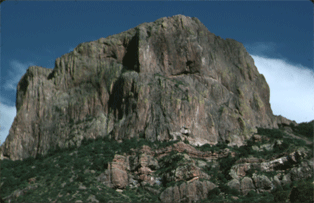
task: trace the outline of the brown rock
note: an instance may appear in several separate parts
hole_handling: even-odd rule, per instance
[[[178,142],[171,146],[168,146],[168,147],[156,150],[157,159],[159,159],[172,151],[176,151],[181,153],[183,152],[187,154],[188,154],[189,157],[194,158],[200,158],[208,160],[216,159],[226,157],[230,154],[233,158],[235,155],[235,153],[234,152],[230,152],[228,148],[221,150],[218,152],[213,152],[207,151],[203,152],[196,149],[192,146],[183,142]]]
[[[150,155],[145,154],[141,154],[139,158],[139,162],[140,166],[145,167],[149,167],[149,168],[154,170],[155,169],[159,168],[158,162],[155,158]]]
[[[207,198],[207,193],[216,187],[218,187],[216,185],[209,181],[202,181],[196,180],[189,183],[183,183],[179,186],[170,187],[163,191],[160,196],[160,200],[163,202],[195,202]]]
[[[173,186],[175,187],[170,187],[163,191],[160,196],[161,202],[180,202],[181,198],[180,197],[179,187],[177,186]]]
[[[113,185],[114,188],[125,188],[127,186],[128,182],[128,177],[127,172],[116,168],[113,168],[111,172],[111,181]]]
[[[280,115],[279,116],[275,116],[277,124],[281,126],[289,126],[291,124],[295,124],[293,125],[297,126],[297,123],[294,121],[292,121]]]
[[[151,174],[152,172],[153,171],[149,168],[144,166],[142,167],[138,170],[139,173],[144,174]]]
[[[29,185],[30,184],[34,184],[36,181],[36,177],[34,177],[29,179],[28,180]]]
[[[128,176],[127,171],[126,171],[129,165],[128,164],[127,157],[120,155],[115,155],[115,156],[112,162],[108,166],[109,172],[111,176],[111,178],[110,179],[112,184],[111,187],[116,188],[122,189],[126,187],[128,184]]]
[[[22,159],[39,154],[46,154],[48,150],[57,147],[80,146],[82,139],[110,135],[117,140],[141,136],[148,140],[171,140],[174,135],[190,137],[193,145],[208,143],[215,144],[219,141],[229,142],[230,145],[241,145],[245,139],[256,132],[256,127],[277,127],[277,119],[273,116],[269,101],[269,88],[263,75],[259,74],[252,58],[241,43],[231,39],[223,39],[213,34],[195,17],[191,18],[181,15],[159,19],[154,22],[141,24],[137,27],[124,32],[94,41],[80,44],[71,52],[56,59],[54,70],[35,66],[30,67],[18,83],[16,105],[17,113],[2,150],[3,155],[13,160]]]
[[[187,163],[189,164],[185,164],[178,167],[175,171],[174,177],[175,181],[188,180],[192,179],[196,177],[198,177],[204,179],[210,179],[210,176],[203,172],[202,172],[200,168],[194,165],[196,164],[192,163]]]
[[[246,170],[247,172],[250,168],[251,164],[247,163],[243,163],[245,164],[239,164],[232,166],[231,170],[235,171],[236,175],[240,177],[244,177],[246,174]]]
[[[236,196],[231,196],[232,199],[237,200],[240,198]]]

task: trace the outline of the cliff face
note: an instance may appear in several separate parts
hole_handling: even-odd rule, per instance
[[[22,159],[39,154],[45,154],[51,148],[60,147],[79,146],[83,138],[95,138],[101,136],[109,136],[117,140],[138,137],[153,141],[158,140],[174,140],[180,137],[195,145],[209,143],[227,142],[231,145],[240,145],[255,132],[257,127],[277,128],[279,124],[292,122],[284,118],[273,116],[269,101],[269,88],[263,75],[259,74],[253,60],[241,43],[231,39],[222,39],[209,32],[197,18],[178,15],[169,18],[165,17],[151,23],[144,23],[130,30],[95,41],[80,44],[71,52],[56,59],[54,70],[36,66],[30,67],[18,83],[16,104],[17,114],[8,136],[1,150],[3,155],[13,160]]]

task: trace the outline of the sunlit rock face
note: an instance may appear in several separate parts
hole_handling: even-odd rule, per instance
[[[252,58],[241,43],[231,39],[223,39],[213,34],[195,17],[191,18],[181,15],[159,19],[151,23],[145,23],[124,32],[94,41],[80,44],[71,52],[56,59],[54,70],[32,65],[18,83],[16,104],[17,114],[2,149],[3,156],[16,160],[47,153],[50,148],[60,147],[79,146],[83,138],[95,138],[99,136],[110,136],[114,139],[121,140],[126,138],[139,137],[152,141],[159,140],[187,139],[193,145],[214,144],[225,141],[231,145],[240,145],[256,131],[256,127],[276,128],[278,119],[272,113],[269,101],[269,88],[263,75],[259,74]]]

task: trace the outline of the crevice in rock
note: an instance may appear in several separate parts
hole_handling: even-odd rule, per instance
[[[50,80],[53,78],[54,78],[54,70],[48,75],[47,79]]]
[[[124,67],[126,67],[127,70],[134,70],[137,72],[139,72],[138,52],[138,35],[136,34],[130,41],[126,49],[126,53],[123,58],[122,63]]]
[[[108,103],[108,111],[109,113],[111,108],[112,109],[115,117],[117,116],[118,113],[118,118],[119,120],[122,119],[123,115],[122,109],[123,99],[123,88],[124,82],[123,78],[119,78],[114,84],[112,92],[110,95]]]

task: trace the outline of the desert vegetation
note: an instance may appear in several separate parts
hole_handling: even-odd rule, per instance
[[[126,187],[122,192],[106,186],[94,179],[108,168],[108,164],[113,160],[115,154],[130,154],[145,145],[150,147],[154,150],[162,149],[179,142],[181,140],[165,142],[151,142],[141,138],[126,139],[121,142],[100,137],[94,140],[83,140],[80,148],[57,149],[51,150],[44,156],[40,155],[35,158],[30,157],[21,161],[1,160],[1,198],[17,196],[13,201],[20,202],[50,202],[56,200],[60,202],[74,202],[80,200],[84,202],[96,199],[100,202],[160,202],[159,194],[153,193],[144,185],[137,187]],[[267,137],[258,142],[252,137],[245,146],[237,147],[230,147],[224,143],[213,146],[207,144],[195,148],[203,152],[209,151],[214,153],[227,148],[237,156],[228,156],[206,164],[202,170],[211,177],[210,181],[219,186],[209,192],[207,198],[201,202],[313,202],[313,177],[291,181],[291,183],[274,188],[269,192],[259,193],[253,190],[244,196],[237,190],[228,186],[228,182],[232,179],[230,175],[230,170],[240,158],[253,157],[271,160],[302,148],[311,152],[304,156],[297,157],[297,159],[284,167],[285,175],[294,167],[300,166],[303,161],[311,158],[313,152],[311,147],[307,145],[302,140],[289,137],[282,129],[265,129],[259,128],[257,134]],[[172,174],[178,166],[185,164],[183,155],[187,152],[180,153],[172,151],[168,154],[158,159],[159,167],[154,174],[160,177],[167,173]],[[186,181],[168,181],[162,177],[161,184],[150,186],[156,191],[162,192],[169,187],[181,184]],[[256,175],[264,175],[271,178],[279,174],[277,170],[268,172],[255,169],[246,171],[247,178]],[[260,148],[265,144],[273,144],[272,148],[256,151],[256,146]],[[30,183],[30,179],[36,177],[34,181]],[[37,187],[36,189],[26,189],[24,188]],[[18,195],[16,191],[24,191]]]

